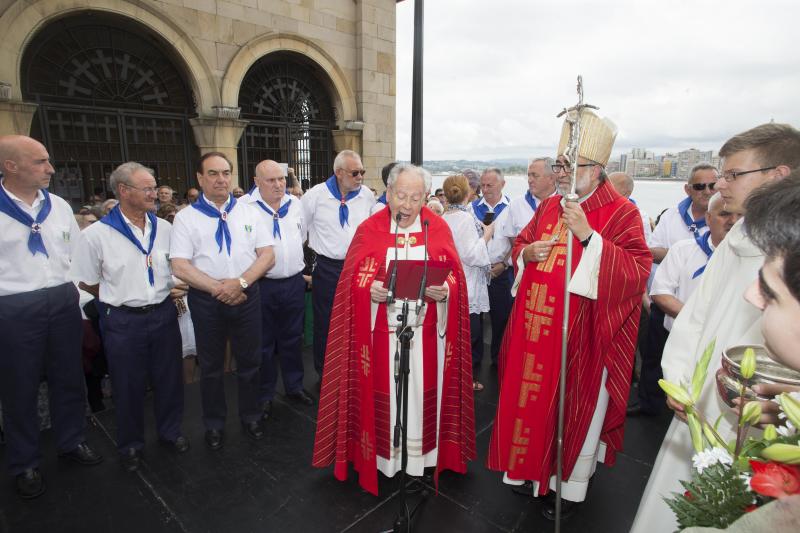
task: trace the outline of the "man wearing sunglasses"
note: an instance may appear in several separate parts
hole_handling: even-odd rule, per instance
[[[764,344],[760,330],[760,312],[744,300],[742,293],[757,277],[764,260],[763,252],[748,238],[744,230],[747,218],[746,202],[753,192],[761,186],[781,180],[800,165],[800,131],[787,124],[767,123],[734,136],[720,148],[721,170],[716,187],[722,197],[724,210],[743,215],[716,249],[706,267],[699,285],[686,302],[675,320],[663,352],[662,365],[664,378],[673,383],[689,383],[697,362],[709,344],[715,341],[715,349],[708,366],[708,377],[695,407],[711,422],[722,415],[717,431],[726,442],[735,436],[737,415],[724,404],[716,391],[714,376],[720,366],[721,352],[732,346],[742,344]],[[694,453],[688,426],[678,419],[673,419],[663,443],[642,500],[632,531],[652,533],[674,531],[677,527],[673,513],[664,503],[662,497],[674,491],[682,491],[679,481],[691,478],[691,458]],[[685,419],[684,408],[668,398],[668,404],[680,419]],[[774,402],[761,402],[764,416],[775,411]]]
[[[316,370],[321,379],[331,313],[336,288],[347,250],[359,224],[370,216],[370,211],[376,200],[369,187],[362,187],[365,171],[359,154],[350,150],[344,150],[337,155],[334,161],[334,174],[325,181],[311,188],[302,198],[303,216],[306,222],[309,245],[316,253],[316,262],[312,275],[312,293],[314,332],[314,362]]]

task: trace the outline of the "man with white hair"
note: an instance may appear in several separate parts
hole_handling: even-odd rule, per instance
[[[513,301],[511,290],[513,275],[509,258],[511,247],[510,241],[505,237],[503,228],[508,219],[508,207],[511,201],[502,192],[505,185],[505,180],[501,169],[492,167],[484,170],[480,179],[482,197],[473,201],[471,205],[475,218],[486,226],[494,225],[495,231],[487,245],[491,264],[489,289],[490,315],[492,333],[490,354],[493,367],[497,366],[500,347]],[[476,366],[481,365],[479,360]]]
[[[101,304],[100,320],[114,394],[117,429],[117,447],[123,468],[130,473],[139,469],[144,445],[144,402],[148,383],[153,387],[155,417],[159,440],[178,454],[189,450],[189,441],[180,433],[184,405],[181,338],[176,307],[170,297],[173,281],[169,263],[171,223],[156,217],[153,211],[158,189],[151,170],[136,162],[128,162],[119,166],[111,174],[109,185],[120,202],[99,223],[91,226],[81,233],[72,265],[71,276],[85,290],[96,297]]]
[[[537,207],[547,198],[557,194],[554,175],[551,168],[555,161],[550,157],[539,157],[531,160],[527,169],[527,175],[528,191],[521,197],[516,198],[511,201],[508,210],[508,219],[503,228],[503,235],[513,241],[516,237],[532,219]]]
[[[376,200],[370,189],[362,185],[366,173],[359,154],[350,150],[344,150],[337,155],[334,161],[334,174],[325,181],[311,188],[302,198],[303,215],[308,231],[308,245],[316,254],[316,262],[312,275],[313,328],[314,336],[314,363],[318,376],[322,377],[331,312],[337,284],[347,250],[359,224],[369,217],[371,209]]]
[[[609,174],[608,179],[620,195],[625,197],[637,206],[641,215],[645,238],[647,241],[652,233],[652,229],[649,216],[631,197],[634,190],[634,181],[631,176],[624,172],[614,172]]]
[[[386,213],[372,216],[359,226],[348,251],[337,289],[322,385],[313,459],[313,466],[324,467],[334,463],[334,475],[341,480],[346,480],[350,461],[359,475],[359,484],[377,496],[379,471],[390,477],[401,469],[401,448],[393,445],[392,433],[398,402],[395,394],[398,333],[410,330],[413,334],[410,347],[408,393],[408,418],[405,430],[408,441],[407,473],[421,477],[426,467],[436,467],[436,477],[444,469],[465,473],[467,462],[475,457],[471,360],[468,298],[464,273],[447,222],[423,206],[430,187],[430,176],[425,170],[410,164],[398,164],[389,175]],[[416,295],[406,306],[397,301],[388,301],[388,268],[395,255],[401,260],[422,260],[429,257],[451,272],[442,285],[427,284],[423,306],[417,307]],[[397,316],[408,309],[408,325],[402,326]]]

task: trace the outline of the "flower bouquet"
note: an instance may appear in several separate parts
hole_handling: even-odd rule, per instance
[[[675,493],[665,500],[675,514],[680,529],[696,526],[725,528],[742,515],[774,500],[800,493],[800,435],[797,430],[800,426],[800,393],[783,393],[775,399],[781,407],[781,425],[777,427],[771,424],[765,427],[761,439],[748,436],[749,429],[761,418],[761,403],[747,399],[746,392],[756,371],[756,355],[751,348],[746,349],[741,362],[739,386],[738,423],[735,441],[727,442],[716,432],[722,415],[712,425],[695,406],[702,391],[715,342],[711,341],[697,365],[690,385],[678,385],[662,379],[658,384],[673,400],[684,406],[695,454],[692,458],[694,472],[691,481],[680,481],[685,490],[683,494]]]

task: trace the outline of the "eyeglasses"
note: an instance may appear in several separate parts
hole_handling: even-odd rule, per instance
[[[551,165],[551,169],[553,173],[558,174],[563,171],[569,173],[572,167],[568,165],[558,164]],[[592,167],[597,165],[593,163],[589,163],[587,164],[578,164],[576,168],[587,167]]]
[[[725,179],[725,181],[730,182],[734,181],[738,177],[747,174],[758,172],[764,172],[770,170],[776,169],[778,166],[773,166],[751,170],[743,171],[732,171],[724,172],[720,174],[719,178]]]
[[[691,184],[691,188],[695,191],[702,191],[707,188],[708,188],[709,191],[713,191],[715,187],[716,183],[714,182],[710,182],[712,183],[699,183]]]
[[[145,194],[154,194],[157,192],[157,188],[153,187],[148,187],[142,188],[136,187],[132,185],[124,183],[122,183],[123,186],[143,192]]]
[[[349,173],[354,178],[360,175],[363,176],[366,174],[366,170],[363,169],[359,170],[348,171],[345,169],[340,169],[343,170]]]

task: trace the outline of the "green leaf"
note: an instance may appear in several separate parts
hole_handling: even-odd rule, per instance
[[[703,432],[698,417],[693,413],[687,413],[687,420],[690,431],[693,446],[696,452],[701,452],[704,448],[704,443]]]
[[[704,351],[694,370],[691,385],[692,400],[695,402],[699,399],[704,384],[706,379],[709,363],[714,351],[716,339],[712,339],[711,341]]]

